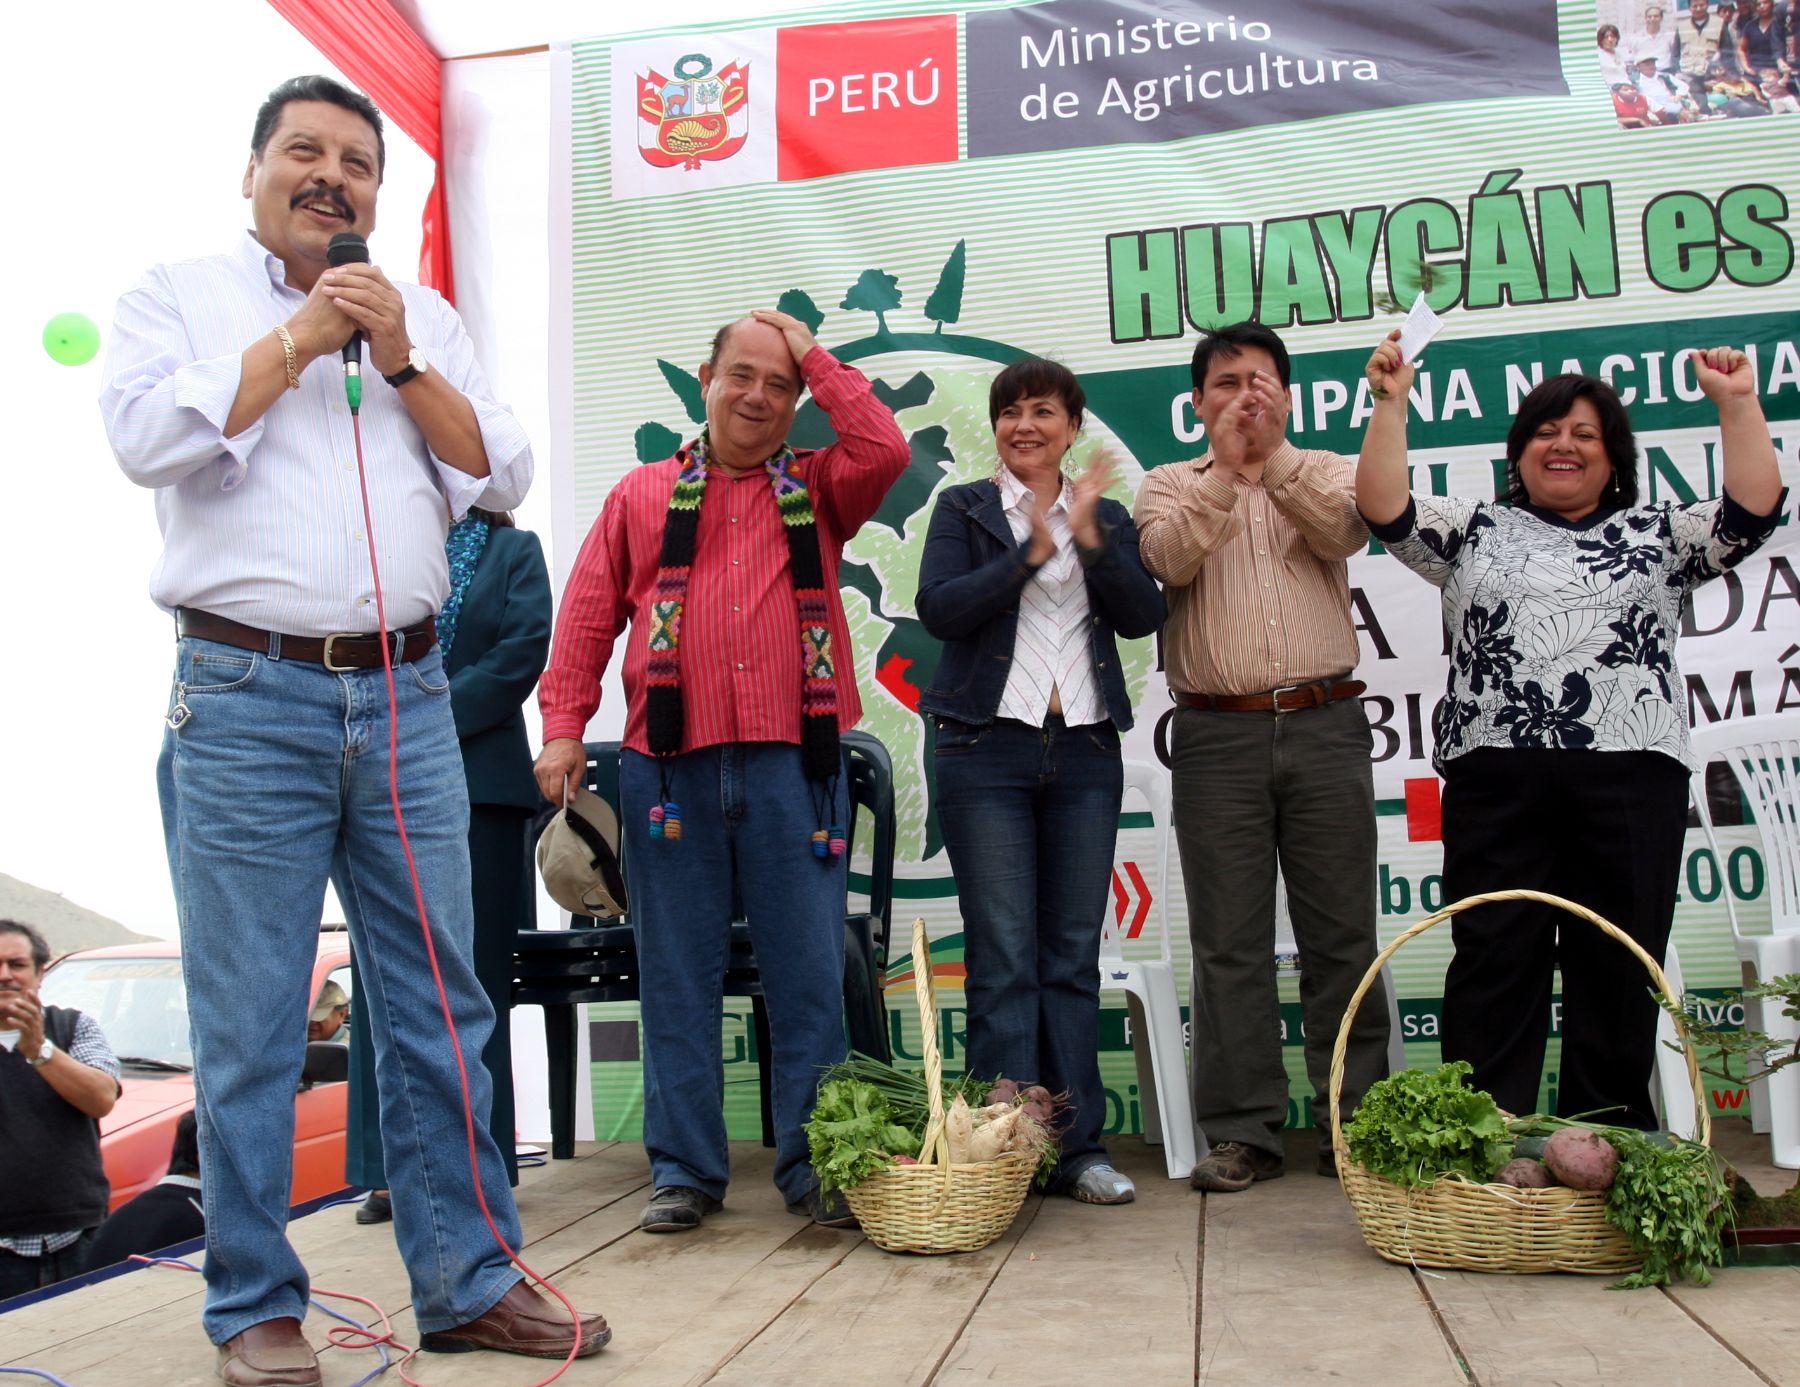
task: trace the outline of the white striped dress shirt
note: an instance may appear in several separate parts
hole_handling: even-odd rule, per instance
[[[162,609],[197,608],[259,628],[300,636],[373,631],[378,627],[352,432],[338,357],[321,357],[254,423],[231,439],[222,433],[239,388],[243,351],[298,310],[306,296],[286,283],[284,266],[246,231],[233,253],[157,267],[120,299],[109,341],[100,404],[114,454],[129,479],[153,490],[165,547],[150,580],[151,597]],[[488,457],[490,477],[472,477],[435,458],[402,401],[365,358],[360,420],[383,592],[390,629],[411,626],[438,612],[449,592],[444,540],[450,521],[473,505],[508,510],[522,499],[534,471],[529,444],[517,420],[492,397],[458,314],[435,291],[400,283],[409,338],[473,406]]]
[[[1052,691],[1060,691],[1062,717],[1069,727],[1104,722],[1108,716],[1095,675],[1089,635],[1089,607],[1085,577],[1067,515],[1073,491],[1065,478],[1059,495],[1044,517],[1056,549],[1021,590],[1013,658],[996,715],[1041,727],[1048,716]],[[997,479],[1003,507],[1016,542],[1024,544],[1030,534],[1033,497],[1028,487],[1003,466]]]
[[[1367,545],[1368,534],[1354,503],[1355,465],[1350,459],[1325,451],[1301,450],[1285,441],[1266,459],[1259,479],[1227,478],[1212,468],[1212,456],[1155,467],[1143,479],[1134,508],[1144,566],[1164,584],[1170,614],[1162,632],[1167,683],[1176,691],[1239,696],[1350,672],[1361,655],[1349,599],[1346,559]]]

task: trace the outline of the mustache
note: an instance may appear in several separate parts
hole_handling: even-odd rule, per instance
[[[355,221],[354,213],[347,200],[340,191],[321,185],[316,185],[296,194],[290,201],[290,209],[296,208],[303,203],[311,201],[328,201],[349,221]]]

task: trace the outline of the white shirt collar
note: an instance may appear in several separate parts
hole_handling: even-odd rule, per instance
[[[246,229],[241,236],[234,255],[250,274],[266,280],[274,289],[294,292],[286,281],[286,267],[279,258],[260,243],[252,230]]]
[[[998,470],[998,484],[1004,510],[1011,511],[1021,509],[1032,494],[1027,485],[1002,464]],[[1065,475],[1061,480],[1061,486],[1057,499],[1049,509],[1053,511],[1059,508],[1067,511],[1070,498],[1070,483]]]

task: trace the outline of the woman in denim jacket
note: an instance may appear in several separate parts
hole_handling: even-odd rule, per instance
[[[1088,1203],[1122,1203],[1134,1198],[1132,1182],[1111,1166],[1101,1141],[1106,1106],[1097,1061],[1098,957],[1101,924],[1108,901],[1122,786],[1121,734],[1133,720],[1114,638],[1150,636],[1167,615],[1162,592],[1142,566],[1130,510],[1102,495],[1114,476],[1104,455],[1078,479],[1065,478],[1061,465],[1081,426],[1085,397],[1076,376],[1056,363],[1032,359],[1009,365],[992,383],[989,406],[998,455],[994,479],[947,488],[937,499],[922,562],[915,610],[927,630],[945,645],[935,676],[919,707],[935,721],[936,809],[958,888],[965,929],[969,1071],[1042,1084],[1070,1100],[1056,1187]]]

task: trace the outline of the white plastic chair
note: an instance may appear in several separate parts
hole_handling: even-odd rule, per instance
[[[1197,1161],[1184,1029],[1171,957],[1167,913],[1171,799],[1167,773],[1155,764],[1127,761],[1123,767],[1126,798],[1135,792],[1150,806],[1157,852],[1153,916],[1159,944],[1159,958],[1124,958],[1122,933],[1110,908],[1103,919],[1099,964],[1101,990],[1125,990],[1143,1109],[1145,1142],[1164,1145],[1168,1178],[1186,1179]]]
[[[1695,1137],[1697,1125],[1696,1097],[1673,1021],[1666,1010],[1659,1008],[1658,1014],[1654,1096],[1664,1128],[1674,1135],[1690,1140]],[[1685,987],[1677,949],[1672,939],[1666,948],[1663,970],[1676,997],[1684,996]]]
[[[1722,891],[1746,985],[1800,971],[1800,717],[1776,714],[1720,722],[1694,729],[1691,739],[1701,768],[1693,780],[1693,796],[1700,823],[1717,861],[1718,847],[1705,787],[1705,765],[1714,758],[1727,762],[1742,787],[1760,833],[1771,917],[1770,934],[1744,932],[1730,887]],[[1750,1085],[1753,1130],[1770,1134],[1773,1165],[1800,1170],[1800,1065],[1793,1065],[1771,1078]],[[1791,1046],[1800,1035],[1800,1021],[1782,1015],[1780,1007],[1747,1002],[1745,1024]]]

